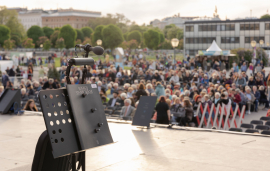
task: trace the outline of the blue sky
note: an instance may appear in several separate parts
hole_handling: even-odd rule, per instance
[[[103,16],[107,13],[121,13],[123,14],[132,21],[134,21],[139,24],[143,24],[144,23],[149,24],[150,21],[154,19],[161,19],[165,17],[180,13],[180,16],[207,16],[211,17],[214,12],[215,6],[217,6],[218,12],[222,20],[226,18],[233,19],[240,17],[242,18],[250,16],[250,10],[252,10],[252,16],[260,17],[261,15],[266,14],[268,9],[270,10],[270,0],[76,0],[22,0],[15,0],[5,1],[3,0],[0,4],[9,7],[21,7],[26,6],[30,9],[35,8],[51,9],[60,8],[70,8],[97,11],[101,11]]]

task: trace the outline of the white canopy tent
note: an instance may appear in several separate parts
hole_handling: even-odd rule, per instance
[[[225,51],[222,50],[222,48],[221,50],[214,39],[210,47],[205,51],[199,50],[198,53],[199,56],[209,56],[207,57],[216,56],[230,56],[230,52],[229,50]]]
[[[215,41],[214,39],[211,45],[206,51],[210,51],[221,52],[222,51],[219,47]]]

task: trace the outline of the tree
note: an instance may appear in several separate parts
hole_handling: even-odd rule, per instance
[[[102,36],[102,31],[104,27],[103,25],[99,25],[101,26],[97,26],[94,31],[92,39],[94,44],[96,44],[96,42],[98,39],[102,40],[103,39]]]
[[[6,40],[10,39],[10,30],[7,26],[3,25],[0,25],[0,45],[4,46],[3,45],[5,40]]]
[[[22,40],[23,39],[19,38],[21,37],[15,34],[11,35],[11,38],[9,39],[14,40],[15,45],[17,46],[21,46]]]
[[[128,42],[127,41],[123,41],[120,46],[121,47],[124,49],[127,49],[128,47]]]
[[[6,10],[8,9],[4,6],[0,6],[0,25],[5,25],[10,28],[11,35],[17,35],[22,40],[23,37],[25,37],[25,30],[23,26],[19,20],[18,18],[18,14],[16,10]]]
[[[60,31],[60,28],[59,27],[55,27],[54,30],[54,31],[58,31],[56,30]]]
[[[129,32],[136,31],[142,32],[142,28],[140,26],[136,25],[131,25],[129,31]]]
[[[63,26],[60,30],[60,34],[59,32],[58,38],[63,38],[65,42],[66,47],[67,49],[72,48],[75,46],[75,41],[77,37],[77,34],[75,30],[69,25],[67,25]]]
[[[110,24],[112,25],[109,25],[103,28],[102,33],[103,41],[103,45],[105,48],[109,47],[107,48],[113,49],[120,45],[123,41],[123,37],[122,32],[117,26]]]
[[[160,43],[163,43],[165,40],[164,34],[163,33],[159,33],[160,39]]]
[[[92,43],[90,38],[85,38],[84,43],[83,41],[84,46],[86,44],[90,44],[91,46]]]
[[[61,49],[62,50],[65,46],[65,42],[63,38],[58,38],[60,39],[57,39],[55,46],[57,48]]]
[[[53,47],[55,47],[56,40],[58,39],[58,36],[60,32],[61,31],[58,30],[54,31],[54,33],[50,36],[50,40],[52,44]]]
[[[165,38],[167,38],[167,33],[169,29],[176,27],[176,25],[174,24],[169,24],[171,25],[166,25],[163,31],[164,33]]]
[[[172,40],[170,39],[177,38],[179,39],[180,38],[180,39],[184,37],[183,36],[182,37],[183,33],[180,28],[176,27],[172,27],[174,28],[170,28],[167,33],[167,39]],[[181,34],[182,32],[182,36]],[[179,35],[179,38],[178,37]]]
[[[38,47],[40,47],[40,45],[45,43],[48,39],[46,36],[41,36],[43,37],[39,37],[39,40],[37,42]]]
[[[125,41],[127,41],[128,37],[127,39],[128,36],[128,33],[124,33],[123,36]]]
[[[85,38],[86,37],[91,38],[91,34],[93,33],[93,29],[89,27],[83,27],[81,30]]]
[[[84,35],[82,31],[78,29],[76,29],[77,35],[77,41],[78,39],[82,41],[80,42],[84,41]]]
[[[184,39],[180,39],[179,42],[178,48],[181,49],[183,49],[183,43],[184,45],[183,40]]]
[[[270,19],[270,15],[268,14],[266,14],[262,16],[261,15],[260,19]]]
[[[44,33],[42,29],[40,29],[42,28],[36,25],[35,25],[33,26],[32,26],[28,29],[27,34],[28,38],[32,38],[34,43],[37,48],[38,46],[39,37],[45,36],[44,35]]]
[[[26,48],[34,48],[35,46],[34,42],[33,44],[33,39],[29,38],[27,38],[23,43],[23,47]]]
[[[12,49],[15,45],[15,41],[13,40],[7,39],[9,40],[5,40],[4,42],[4,46],[3,44],[4,49],[8,50]]]
[[[49,50],[50,49],[52,44],[51,43],[49,39],[47,39],[43,44],[43,50]]]
[[[147,47],[151,49],[157,49],[158,46],[160,42],[160,37],[158,32],[152,29],[149,29],[148,31],[144,33],[144,42]]]
[[[137,41],[137,43],[139,43],[140,45],[142,38],[142,36],[140,32],[138,31],[133,31],[129,33],[127,39],[129,41],[133,39]]]
[[[130,49],[134,49],[138,48],[138,42],[134,39],[133,39],[129,41],[128,42],[127,44]]]
[[[49,40],[50,38],[50,36],[54,33],[54,29],[53,29],[49,27],[46,26],[42,28],[43,31],[45,35]]]
[[[164,41],[164,42],[159,45],[158,48],[161,49],[173,49],[173,48],[170,41],[167,39],[165,40]]]
[[[177,39],[181,40],[182,39],[183,39],[184,34],[183,29],[178,29],[177,34]]]
[[[82,43],[80,39],[77,39],[75,43],[76,44],[81,44]]]

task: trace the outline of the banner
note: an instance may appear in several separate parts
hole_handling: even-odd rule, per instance
[[[216,51],[205,51],[199,50],[198,53],[200,56],[229,56],[230,54],[230,50],[226,51],[220,51],[222,52]]]

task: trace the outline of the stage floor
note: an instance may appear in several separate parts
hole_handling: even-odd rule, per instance
[[[116,143],[102,147],[88,150],[86,154],[86,171],[104,171],[111,170],[118,171],[122,170],[127,171],[133,170],[148,171],[180,170],[195,171],[237,171],[242,170],[249,171],[270,171],[270,149],[269,147],[270,137],[265,137],[245,135],[238,135],[223,133],[195,131],[178,130],[163,128],[140,129],[129,124],[109,123],[110,128],[113,138]],[[43,118],[40,116],[20,116],[0,115],[0,161],[1,171],[27,171],[31,170],[31,165],[37,140],[39,136],[45,129]]]

